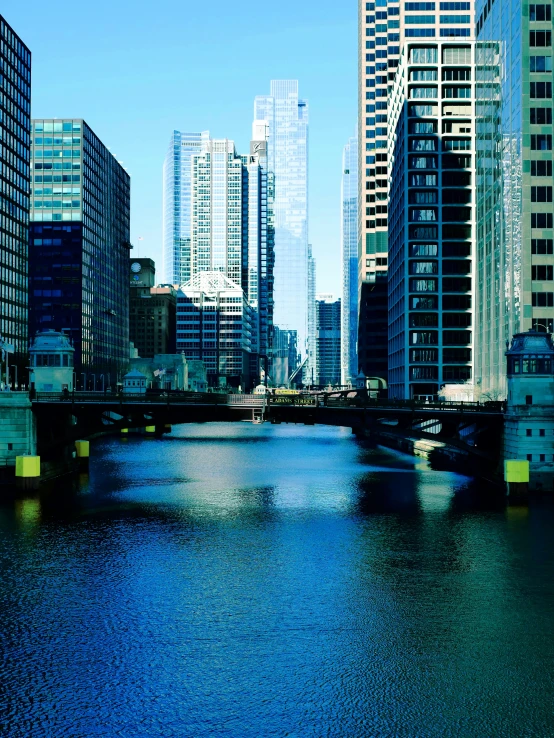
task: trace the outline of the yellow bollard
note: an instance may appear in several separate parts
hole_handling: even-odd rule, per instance
[[[149,434],[151,433],[155,433],[156,429],[156,426],[146,426],[145,428],[145,432]]]
[[[25,478],[35,478],[40,477],[40,456],[16,456],[16,477]]]
[[[75,442],[77,454],[77,458],[89,458],[90,448],[89,441],[79,440]]]
[[[120,431],[121,434],[128,434],[129,430],[128,428],[121,428]]]
[[[89,463],[89,458],[90,450],[89,441],[79,440],[75,442],[77,456],[79,461],[80,468],[87,468]]]
[[[526,500],[528,493],[530,475],[529,460],[505,460],[504,465],[504,476],[508,491],[508,495],[511,501],[517,501]]]

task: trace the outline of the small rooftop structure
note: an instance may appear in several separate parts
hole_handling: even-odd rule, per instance
[[[30,384],[37,392],[52,392],[73,391],[73,371],[74,349],[70,342],[69,338],[66,334],[50,329],[36,334],[32,341],[29,351],[30,357]]]
[[[144,374],[134,368],[123,377],[123,393],[130,394],[146,394],[146,386],[147,378]]]

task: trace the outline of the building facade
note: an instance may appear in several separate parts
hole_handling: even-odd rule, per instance
[[[193,133],[174,131],[171,138],[163,167],[163,279],[165,283],[179,285],[189,280],[191,276],[192,202],[192,157],[200,152],[204,144],[209,138],[209,132]]]
[[[341,384],[345,385],[353,382],[358,373],[357,346],[358,298],[358,140],[356,136],[350,138],[343,150],[341,190],[341,261],[342,265],[341,336]]]
[[[258,121],[266,121],[268,125],[268,169],[274,176],[275,265],[274,270],[274,324],[279,328],[281,337],[288,331],[289,337],[288,346],[296,336],[298,361],[306,357],[307,347],[308,296],[308,103],[299,98],[297,80],[272,80],[269,95],[255,97],[254,118]],[[293,354],[281,351],[276,364],[274,381],[277,385],[286,384],[288,378],[296,367],[286,364]]]
[[[176,349],[176,291],[173,285],[165,285],[155,286],[155,263],[150,259],[144,258],[130,259],[129,337],[141,358],[150,358],[157,354],[174,354]]]
[[[475,46],[473,42],[442,41],[438,39],[404,43],[388,106],[391,129],[388,152],[390,189],[389,214],[389,396],[402,399],[435,397],[444,385],[474,384],[475,159]]]
[[[341,299],[335,299],[333,295],[321,294],[316,296],[316,353],[317,361],[316,384],[322,387],[340,385],[341,381]]]
[[[495,0],[489,3],[479,0],[476,7],[478,48],[477,153],[477,340],[476,372],[482,395],[495,399],[507,396],[504,356],[506,343],[516,333],[532,329],[551,333],[554,328],[554,222],[552,151],[553,132],[552,110],[552,6],[548,4],[526,4]]]
[[[306,368],[304,374],[304,384],[308,386],[315,384],[315,380],[317,373],[317,353],[316,330],[316,261],[313,255],[313,250],[311,244],[308,247],[308,339]]]
[[[75,348],[75,366],[77,371],[109,372],[113,376],[120,374],[127,362],[129,349],[129,293],[128,284],[130,205],[130,177],[83,119],[42,119],[32,121],[32,172],[31,219],[29,243],[29,323],[31,333],[49,328],[67,333]]]
[[[368,2],[359,0],[358,79],[359,98],[358,121],[359,141],[358,258],[359,305],[358,328],[358,363],[365,375],[387,378],[388,368],[388,341],[387,322],[382,320],[387,311],[388,229],[388,169],[387,138],[391,132],[388,110],[388,102],[403,42],[419,40],[472,38],[473,34],[473,0],[463,1],[440,0],[428,2],[398,2],[383,0]]]
[[[180,288],[177,294],[177,352],[184,352],[187,359],[200,360],[205,364],[210,386],[224,386],[248,389],[259,383],[259,377],[251,377],[252,335],[255,323],[255,315],[240,285],[227,278],[221,271],[201,271]]]
[[[2,73],[0,77],[0,101],[2,136],[0,180],[2,195],[0,202],[0,339],[14,355],[9,364],[18,364],[21,379],[28,347],[28,243],[29,224],[30,160],[31,52],[0,14],[0,56]]]

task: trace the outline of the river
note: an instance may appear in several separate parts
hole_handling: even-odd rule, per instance
[[[4,738],[64,738],[169,736],[199,738],[425,738],[554,737],[554,507],[543,501],[526,508],[508,508],[493,490],[457,474],[430,470],[425,461],[361,444],[344,428],[235,424],[182,425],[162,439],[106,438],[92,442],[89,474],[0,503],[0,735]]]

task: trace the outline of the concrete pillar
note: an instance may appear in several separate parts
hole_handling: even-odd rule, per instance
[[[15,477],[16,457],[35,456],[37,448],[36,425],[28,392],[16,392],[0,392],[0,475],[10,478]]]

